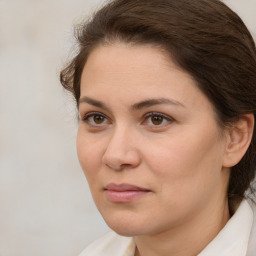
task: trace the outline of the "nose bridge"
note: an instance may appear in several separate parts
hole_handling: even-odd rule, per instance
[[[131,137],[131,131],[128,132],[127,125],[123,124],[124,125],[117,125],[114,130],[111,138],[109,143],[109,147],[112,144],[118,146],[119,143],[123,145],[121,146],[127,146],[126,138],[127,140],[130,135]]]
[[[117,170],[121,169],[125,166],[134,167],[138,165],[140,161],[139,153],[136,144],[136,134],[135,130],[129,127],[128,125],[122,124],[123,125],[118,125],[113,129],[113,133],[108,142],[105,152],[103,156],[103,163],[112,168]]]

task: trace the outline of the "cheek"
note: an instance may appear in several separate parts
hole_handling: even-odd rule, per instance
[[[185,214],[190,211],[193,212],[204,205],[212,196],[219,193],[222,178],[221,174],[222,152],[221,154],[222,143],[216,141],[215,133],[213,133],[203,139],[194,139],[184,136],[177,139],[173,139],[171,143],[167,143],[158,147],[155,147],[151,152],[151,157],[148,157],[148,160],[151,164],[150,168],[153,174],[154,179],[159,197],[158,199],[158,203],[169,209],[175,208],[178,214]]]
[[[82,168],[84,172],[89,184],[96,178],[98,171],[100,168],[102,156],[103,146],[101,140],[91,140],[90,136],[87,135],[82,132],[80,128],[79,129],[77,137],[77,152],[79,161]]]
[[[196,186],[203,183],[211,182],[211,178],[213,178],[212,183],[214,179],[219,177],[221,172],[223,152],[223,142],[219,139],[219,135],[217,129],[196,129],[186,133],[181,131],[181,135],[173,137],[160,143],[151,142],[156,146],[152,146],[147,145],[144,147],[148,149],[148,162],[151,163],[151,167],[157,179],[161,179],[161,181],[168,185],[181,190],[181,188],[187,188],[191,186]]]

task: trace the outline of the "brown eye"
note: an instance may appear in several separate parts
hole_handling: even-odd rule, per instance
[[[100,115],[94,115],[93,118],[93,122],[96,124],[100,124],[104,123],[105,119],[106,118]]]
[[[108,119],[105,117],[106,116],[100,113],[96,113],[92,112],[87,114],[86,114],[83,119],[84,122],[92,126],[101,126],[107,123],[108,123]]]
[[[159,116],[155,115],[157,116],[152,116],[151,119],[152,124],[157,125],[161,125],[163,122],[164,118],[161,116]]]
[[[168,116],[164,114],[155,112],[151,112],[146,115],[143,124],[144,124],[150,127],[155,128],[162,128],[169,125],[170,124],[175,120],[169,116]]]

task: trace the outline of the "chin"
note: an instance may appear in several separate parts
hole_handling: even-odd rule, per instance
[[[144,224],[143,221],[139,221],[138,219],[134,217],[122,216],[119,218],[116,216],[112,216],[112,218],[104,218],[104,215],[103,217],[107,225],[114,231],[118,234],[122,236],[132,237],[142,235],[148,232],[144,226],[145,222]],[[147,227],[149,226],[147,225],[146,225]]]
[[[118,234],[122,236],[129,237],[133,237],[142,235],[145,233],[142,230],[137,227],[138,228],[134,228],[130,226],[126,226],[118,225],[111,226],[109,225],[110,228]]]

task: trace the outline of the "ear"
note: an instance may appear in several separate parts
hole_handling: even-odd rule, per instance
[[[224,156],[223,161],[223,167],[231,167],[237,164],[242,158],[246,152],[251,142],[252,137],[254,128],[254,115],[252,114],[245,114],[240,117],[238,121],[237,121],[230,127],[228,127],[226,132],[227,138],[227,142]]]

